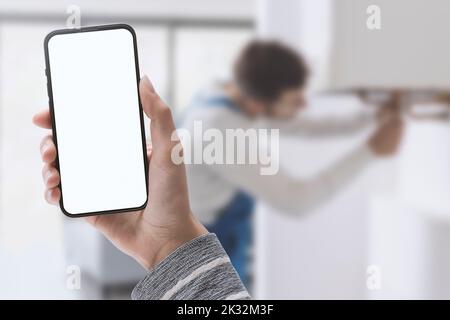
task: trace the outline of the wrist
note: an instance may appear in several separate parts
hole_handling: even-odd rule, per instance
[[[157,247],[152,248],[148,245],[140,246],[142,249],[135,257],[138,262],[147,270],[151,269],[160,263],[178,248],[188,242],[198,237],[208,233],[207,229],[190,213],[186,218],[177,222],[178,226],[173,228],[173,230],[164,230],[165,235],[157,235],[165,241],[161,241]],[[155,234],[149,233],[146,232],[144,236],[153,238],[151,241],[144,241],[141,243],[154,243]]]

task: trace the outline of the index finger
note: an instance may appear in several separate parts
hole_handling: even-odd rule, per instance
[[[50,114],[49,109],[44,109],[46,110],[41,111],[33,116],[33,123],[41,128],[50,129],[52,128],[52,123]]]

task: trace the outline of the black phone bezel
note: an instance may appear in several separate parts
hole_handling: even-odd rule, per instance
[[[52,125],[52,136],[57,152],[55,164],[59,172],[59,158],[55,116],[54,115],[54,109],[52,85],[51,73],[51,69],[49,57],[48,44],[52,37],[59,35],[78,33],[101,31],[121,29],[125,29],[131,33],[133,40],[134,55],[135,59],[136,81],[136,87],[138,98],[140,121],[142,145],[144,164],[146,187],[146,200],[143,205],[136,207],[115,209],[111,210],[80,213],[69,213],[64,207],[62,182],[61,180],[59,186],[61,193],[59,204],[61,210],[67,217],[74,218],[98,215],[120,213],[142,210],[147,206],[149,193],[148,182],[148,161],[146,147],[146,140],[143,110],[139,93],[139,88],[140,76],[136,34],[133,28],[127,24],[119,23],[121,24],[114,24],[91,26],[69,29],[60,29],[50,32],[44,39],[45,64],[46,66],[45,73],[47,80],[47,87],[49,102],[49,107]]]

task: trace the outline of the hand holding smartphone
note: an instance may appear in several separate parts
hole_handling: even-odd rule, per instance
[[[144,208],[147,203],[148,189],[147,160],[144,123],[138,88],[140,79],[139,72],[136,37],[134,30],[129,25],[118,24],[112,25],[53,31],[46,37],[44,42],[47,82],[54,143],[57,149],[56,166],[60,173],[60,184],[61,194],[60,205],[63,212],[71,217],[139,210]]]

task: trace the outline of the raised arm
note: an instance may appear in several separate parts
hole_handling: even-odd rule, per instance
[[[270,127],[279,128],[281,133],[291,135],[297,135],[306,136],[310,138],[323,138],[349,135],[357,133],[364,129],[368,128],[370,124],[373,124],[375,116],[368,112],[359,112],[355,114],[347,117],[340,117],[338,118],[329,116],[322,119],[315,119],[311,117],[303,116],[299,116],[287,121],[270,121]]]
[[[281,169],[275,175],[261,175],[261,165],[212,165],[211,169],[237,187],[260,199],[291,214],[298,215],[308,212],[344,188],[350,182],[355,179],[376,156],[387,156],[393,154],[398,147],[402,131],[402,122],[398,119],[393,119],[379,127],[368,141],[344,156],[338,161],[313,177],[308,179],[299,179],[288,174]]]

